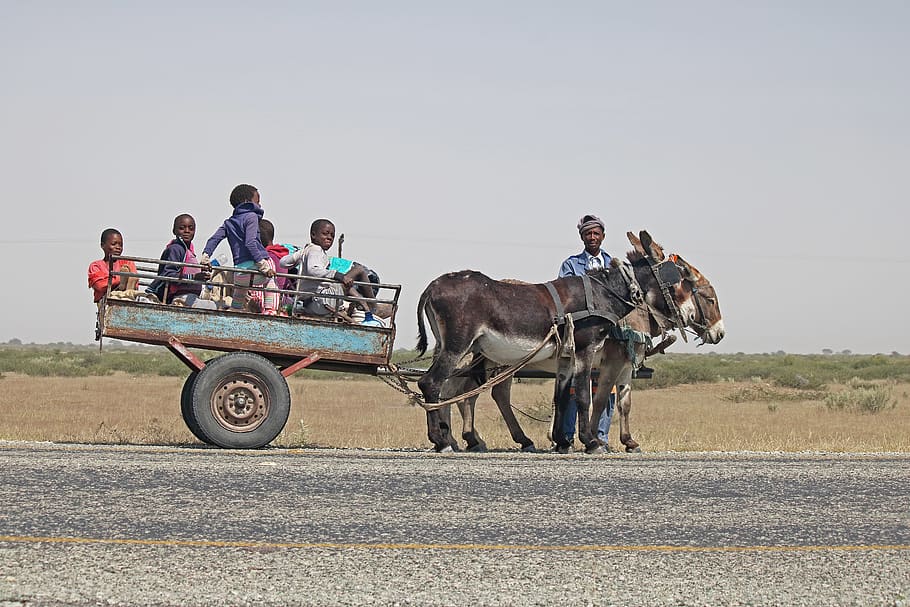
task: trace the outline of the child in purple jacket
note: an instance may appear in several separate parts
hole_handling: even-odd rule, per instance
[[[235,274],[234,287],[231,307],[236,310],[249,309],[247,286],[261,287],[266,286],[275,273],[269,254],[260,242],[259,229],[259,221],[263,215],[258,188],[247,184],[241,184],[234,188],[230,196],[230,204],[234,209],[233,213],[212,236],[206,243],[200,260],[200,264],[208,264],[214,251],[220,242],[226,238],[232,253],[234,267],[251,270],[258,270],[259,274],[250,272],[239,272]],[[278,298],[276,293],[262,292],[262,313],[274,314],[278,306]]]

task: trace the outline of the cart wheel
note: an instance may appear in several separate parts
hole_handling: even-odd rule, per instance
[[[225,448],[239,449],[260,448],[275,439],[285,427],[290,411],[290,394],[287,382],[274,365],[262,356],[246,352],[236,352],[226,354],[208,362],[196,377],[192,390],[192,414],[202,435],[212,444]]]
[[[200,428],[194,413],[192,404],[193,402],[192,398],[194,385],[199,372],[194,370],[187,378],[183,386],[181,397],[181,413],[187,427],[196,438],[202,442],[208,444],[212,444],[211,440],[207,438]]]

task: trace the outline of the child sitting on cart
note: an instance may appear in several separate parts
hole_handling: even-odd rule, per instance
[[[189,307],[211,309],[217,309],[215,302],[199,298],[203,285],[183,282],[173,282],[155,279],[147,288],[146,292],[154,295],[162,302]],[[172,231],[175,238],[169,242],[159,258],[166,262],[178,262],[192,264],[198,263],[192,242],[196,232],[195,218],[188,214],[180,214],[174,220]],[[158,266],[157,273],[159,277],[204,281],[210,277],[210,273],[191,266],[182,266],[174,264],[163,263]]]
[[[88,268],[88,286],[93,290],[94,302],[99,303],[107,291],[109,277],[111,285],[110,298],[133,299],[142,294],[137,290],[139,277],[125,277],[124,281],[118,274],[110,275],[111,257],[123,255],[123,238],[121,232],[114,228],[107,228],[101,233],[100,246],[104,253],[104,259],[93,261]],[[113,262],[113,272],[124,272],[137,273],[134,261],[118,259]]]
[[[353,286],[354,281],[370,284],[370,280],[366,268],[361,264],[337,257],[330,258],[328,251],[334,242],[335,234],[335,225],[329,219],[317,219],[312,223],[310,232],[311,242],[294,253],[285,256],[279,261],[282,268],[290,268],[301,263],[301,275],[319,278],[330,278],[340,282],[321,281],[314,290],[318,294],[328,295],[325,297],[314,297],[306,302],[303,308],[305,314],[317,316],[325,316],[340,311],[345,302],[337,297],[327,297],[331,295],[339,296],[346,294],[366,298],[365,304],[367,311],[362,324],[370,326],[381,326],[381,321],[372,316],[376,311],[375,294],[370,286],[363,285]]]

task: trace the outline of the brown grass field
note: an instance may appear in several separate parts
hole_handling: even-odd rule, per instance
[[[814,394],[754,384],[724,382],[635,391],[631,419],[633,434],[645,451],[742,451],[910,452],[910,384],[890,385],[894,405],[874,414],[828,408],[822,400],[801,400]],[[3,395],[0,405],[0,440],[19,440],[90,443],[187,445],[198,444],[181,420],[179,398],[183,378],[151,376],[55,377],[39,378],[7,373],[0,377]],[[330,380],[306,378],[305,373],[289,378],[293,409],[284,433],[272,444],[282,447],[377,448],[429,449],[423,409],[407,404],[405,396],[372,377]],[[477,427],[492,450],[516,449],[489,395],[484,393],[478,403]],[[549,416],[552,386],[547,382],[522,382],[513,386],[513,401],[524,411],[540,419]],[[548,447],[547,424],[518,414],[519,420],[538,447]],[[609,436],[612,447],[619,449],[617,420]],[[460,418],[453,412],[453,426],[460,429]],[[829,386],[830,393],[845,387]]]

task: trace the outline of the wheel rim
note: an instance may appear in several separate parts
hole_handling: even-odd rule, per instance
[[[241,373],[227,376],[212,393],[211,408],[214,417],[220,425],[232,431],[239,432],[250,432],[262,424],[268,417],[270,405],[270,400],[267,388],[259,378],[250,374]]]

